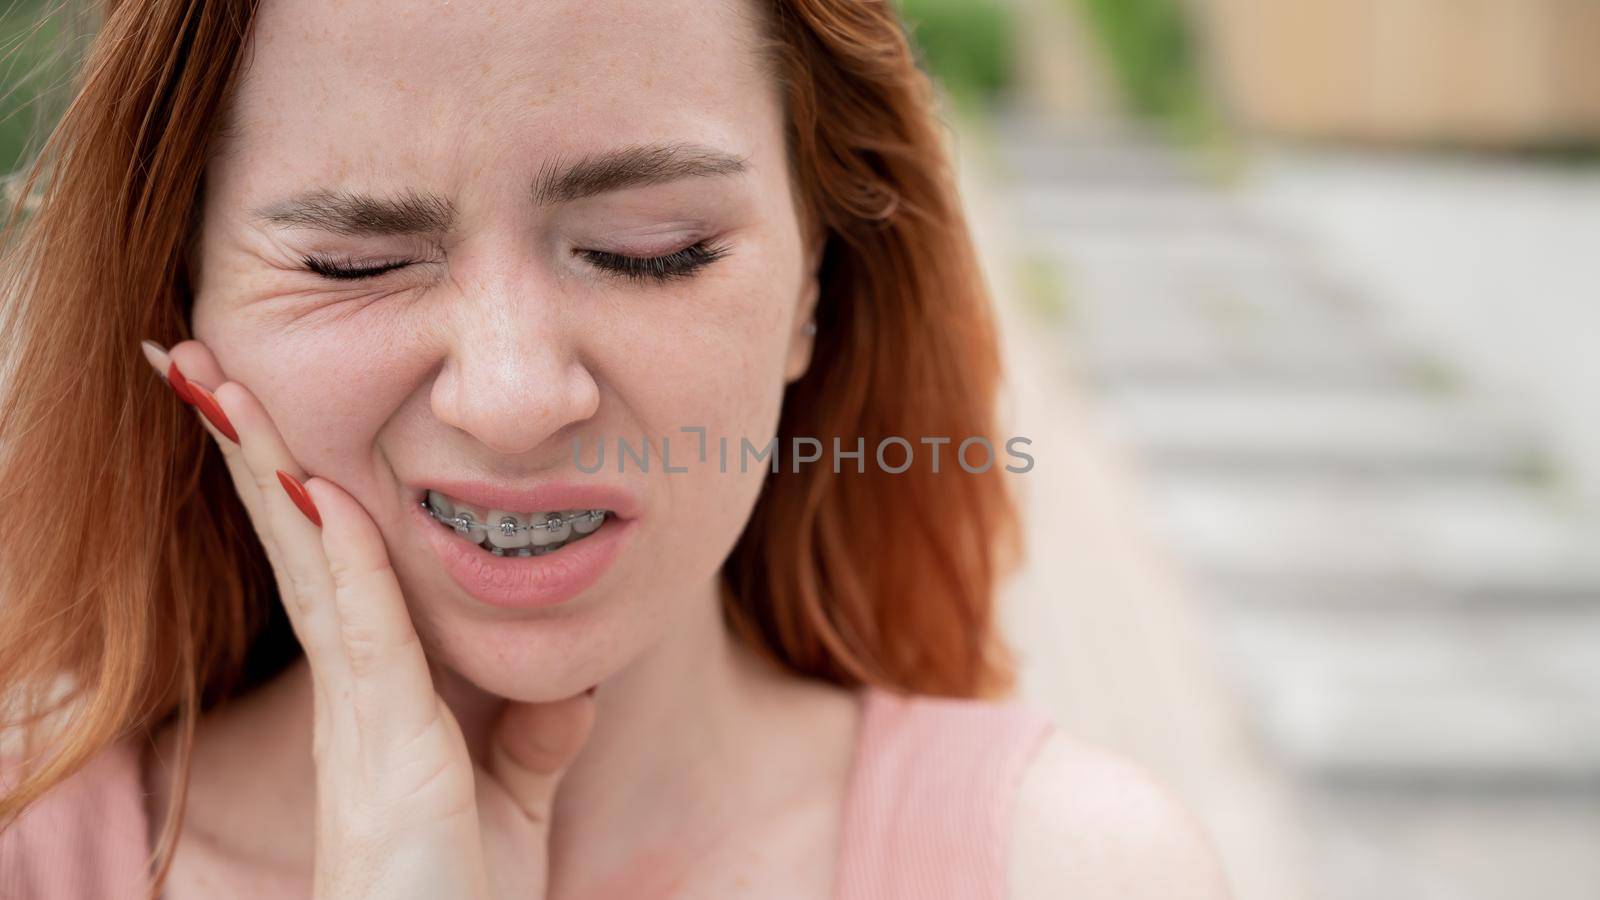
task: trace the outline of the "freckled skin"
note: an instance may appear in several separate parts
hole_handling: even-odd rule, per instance
[[[775,430],[787,376],[805,364],[810,343],[799,333],[815,291],[787,181],[779,97],[747,52],[749,23],[738,3],[668,2],[433,3],[381,1],[267,0],[260,9],[253,60],[237,96],[240,138],[208,168],[194,328],[230,376],[255,391],[307,472],[338,482],[369,510],[384,535],[419,632],[433,657],[485,691],[525,700],[556,699],[603,680],[673,638],[675,623],[714,598],[714,575],[743,528],[766,471],[717,473],[714,436],[765,444]],[[644,513],[630,550],[579,601],[559,610],[530,613],[484,608],[460,592],[407,522],[403,483],[433,474],[515,479],[603,477],[638,489]],[[633,143],[695,141],[749,157],[744,175],[650,186],[544,209],[533,205],[528,187],[542,166]],[[356,238],[252,224],[243,211],[315,187],[389,194],[416,188],[452,198],[460,230],[447,238]],[[573,254],[580,248],[648,257],[672,251],[707,237],[730,251],[693,277],[661,285],[632,283]],[[692,465],[688,474],[615,472],[613,453],[602,476],[584,476],[572,467],[571,440],[673,439],[673,465]],[[300,266],[307,253],[361,265],[411,259],[412,264],[367,282],[329,281]],[[679,427],[704,425],[712,439],[709,465],[693,464],[694,438]]]

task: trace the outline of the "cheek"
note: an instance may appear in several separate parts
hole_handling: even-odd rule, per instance
[[[740,446],[746,439],[756,450],[764,449],[775,433],[784,388],[783,369],[791,300],[774,279],[745,276],[668,296],[649,298],[653,310],[608,318],[606,335],[594,348],[605,356],[596,371],[623,411],[600,426],[615,451],[619,437],[635,445],[646,434],[655,447],[648,476],[630,459],[626,477],[652,480],[660,514],[653,523],[651,577],[655,584],[695,585],[714,575],[743,530],[772,460],[751,458],[741,472]],[[665,471],[663,451],[676,471]],[[615,477],[615,461],[607,457],[608,471]],[[704,429],[704,462],[700,433],[685,429]]]
[[[329,477],[355,491],[372,478],[370,449],[379,431],[426,372],[426,355],[408,349],[406,335],[417,333],[372,317],[352,317],[349,321],[302,327],[286,327],[257,324],[242,315],[208,320],[203,333],[197,318],[197,336],[210,347],[228,376],[249,388],[265,408],[295,459],[308,470]]]
[[[740,437],[765,441],[774,427],[784,385],[783,370],[791,299],[769,278],[759,278],[755,272],[741,272],[700,289],[688,289],[679,295],[646,301],[657,307],[646,314],[628,317],[619,327],[623,334],[602,351],[608,359],[603,375],[651,436],[682,434],[681,427],[704,427],[710,437],[721,433],[736,443]]]

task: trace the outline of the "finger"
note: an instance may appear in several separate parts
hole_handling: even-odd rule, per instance
[[[170,376],[183,379],[182,389],[202,414],[202,420],[216,439],[231,470],[237,475],[249,475],[240,489],[253,516],[275,510],[280,516],[283,508],[276,471],[283,470],[303,479],[304,473],[290,454],[275,425],[263,406],[246,387],[228,379],[208,347],[198,341],[190,340],[175,346],[169,354],[175,368],[169,369]],[[252,436],[247,448],[243,443],[242,428]],[[262,539],[270,541],[276,537],[276,531],[269,530]],[[215,395],[224,391],[231,396],[226,402]],[[320,546],[319,538],[309,544]]]
[[[593,725],[595,709],[592,693],[585,693],[553,703],[508,703],[492,728],[486,769],[504,786],[526,818],[537,825],[546,826],[560,778],[586,742]]]
[[[230,452],[239,442],[234,426],[225,414],[219,415],[219,411],[209,400],[214,390],[228,380],[214,356],[204,344],[196,340],[186,340],[176,345],[168,351],[169,358],[175,363],[192,402],[226,453]]]
[[[249,481],[269,536],[278,546],[290,593],[290,613],[314,671],[314,679],[325,685],[326,699],[349,698],[348,708],[328,710],[337,719],[353,716],[365,750],[389,752],[422,735],[444,733],[436,728],[438,713],[425,659],[379,532],[364,509],[335,484],[324,479],[306,478],[262,404],[245,385],[227,379],[209,349],[199,341],[184,341],[169,352],[190,379],[190,390],[204,408],[208,383],[217,385],[210,397],[215,410],[241,439],[235,448],[218,441]],[[208,417],[210,430],[219,434],[216,417]],[[295,502],[294,494],[304,492],[305,509]]]
[[[263,504],[258,487],[237,452],[235,444],[223,437],[196,408],[197,416],[218,444],[242,502],[253,522],[261,521]],[[141,342],[142,352],[154,371],[171,387],[175,395],[186,405],[194,406],[193,387],[177,362],[166,349],[156,342],[145,340]],[[285,581],[284,569],[276,543],[270,533],[260,535],[277,582],[282,585]]]
[[[242,462],[254,493],[259,499],[259,512],[283,555],[283,560],[299,603],[314,603],[320,597],[328,596],[332,583],[328,573],[322,538],[316,522],[295,502],[294,487],[305,482],[307,475],[289,449],[276,425],[259,401],[248,388],[238,382],[228,381],[217,387],[213,398],[241,436],[240,444],[232,453]],[[286,482],[280,472],[288,474],[292,480]]]
[[[336,677],[343,664],[339,659],[337,614],[327,601],[333,589],[318,527],[302,513],[279,472],[287,472],[297,485],[306,474],[291,454],[276,425],[252,392],[240,383],[226,380],[209,348],[192,339],[175,346],[169,353],[222,451],[239,492],[273,563],[282,599],[310,663],[321,675]]]
[[[198,382],[213,388],[229,379],[208,347],[200,340],[190,339],[178,343],[167,351],[170,358],[177,363],[185,378],[192,382]]]
[[[332,603],[338,624],[339,644],[348,667],[352,704],[363,734],[374,738],[369,747],[376,753],[404,753],[406,743],[437,731],[439,712],[427,659],[415,629],[380,531],[360,504],[336,484],[322,478],[310,478],[304,485],[322,520],[321,539],[332,584]]]
[[[143,340],[141,344],[141,349],[146,360],[158,376],[171,387],[175,394],[186,404],[192,404],[192,400],[185,389],[185,384],[181,381],[175,381],[169,378],[169,369],[173,364],[165,348],[153,341]]]
[[[190,381],[169,351],[154,341],[142,340],[141,349],[147,361],[155,372],[173,391],[181,401],[193,408],[196,404],[196,396]]]
[[[261,493],[244,468],[238,455],[239,435],[222,407],[216,402],[212,389],[226,380],[210,351],[198,341],[188,340],[164,351],[154,342],[146,341],[141,344],[146,356],[184,401],[194,407],[203,427],[209,432],[219,447],[244,503],[254,519],[262,508]],[[165,366],[159,363],[165,353]],[[264,541],[271,538],[263,535]]]
[[[291,626],[304,649],[316,682],[337,693],[345,679],[346,662],[340,642],[338,615],[332,604],[333,587],[318,525],[308,520],[288,490],[305,476],[271,419],[252,392],[237,382],[226,381],[213,355],[203,343],[191,340],[175,346],[167,355],[176,367],[170,377],[187,381],[185,388],[203,414],[201,418],[220,448],[236,488],[267,553]],[[278,472],[288,472],[292,482],[286,483]],[[219,420],[228,428],[225,435],[217,426]]]
[[[475,804],[480,824],[480,837],[491,886],[488,896],[496,898],[544,897],[548,891],[548,830],[545,825],[531,822],[504,787],[486,767],[473,766]]]

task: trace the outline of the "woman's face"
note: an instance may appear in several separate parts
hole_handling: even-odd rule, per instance
[[[737,465],[741,437],[762,448],[775,432],[783,389],[810,361],[803,325],[815,300],[815,259],[804,246],[787,171],[780,93],[756,56],[754,11],[736,2],[581,0],[437,0],[265,0],[231,114],[233,134],[207,170],[192,327],[229,376],[254,391],[306,472],[337,482],[366,508],[383,533],[420,634],[436,659],[488,691],[529,701],[571,694],[616,672],[713,595],[714,576],[745,525],[768,464]],[[461,543],[441,552],[449,530],[419,514],[418,501],[431,486],[464,481],[515,489],[556,485],[617,489],[637,503],[631,521],[610,520],[584,542],[618,530],[607,552],[563,559],[583,542],[531,559],[501,559]],[[664,257],[698,245],[716,258],[661,282],[607,270],[608,257]],[[616,495],[550,497],[563,508],[626,505]],[[646,437],[652,448],[647,473],[629,456],[618,470],[619,439],[637,452]],[[606,465],[591,475],[574,466],[573,441],[590,467],[603,441]],[[484,600],[456,576],[464,569],[494,596]],[[731,438],[727,471],[718,466],[716,436]],[[542,566],[526,583],[505,566]],[[663,471],[662,438],[668,438],[674,470]],[[702,464],[697,431],[712,440]],[[336,278],[339,269],[377,274]]]

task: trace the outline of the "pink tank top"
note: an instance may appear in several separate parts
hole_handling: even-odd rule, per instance
[[[855,762],[845,797],[836,900],[928,900],[932,898],[1000,900],[1006,896],[1010,820],[1018,781],[1033,753],[1052,727],[1047,717],[1026,705],[897,695],[866,688]],[[35,804],[0,836],[0,898],[7,900],[142,900],[151,835],[143,804],[137,743],[128,739],[111,746]]]

